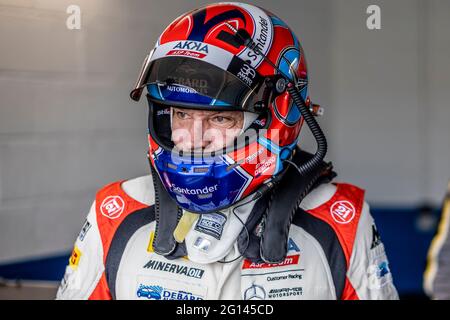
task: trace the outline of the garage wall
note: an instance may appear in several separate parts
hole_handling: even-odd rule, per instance
[[[143,58],[167,24],[182,13],[204,3],[200,1],[89,0],[79,1],[0,1],[0,263],[36,256],[52,255],[70,249],[98,188],[112,181],[147,174],[146,149],[146,108],[144,100],[137,104],[129,100],[128,93],[135,80]],[[339,180],[352,182],[366,188],[368,200],[378,206],[411,207],[428,200],[437,205],[441,201],[450,172],[449,82],[450,66],[447,60],[450,52],[449,23],[450,4],[446,0],[420,1],[400,0],[396,1],[323,0],[319,1],[264,1],[253,2],[279,14],[296,31],[305,48],[311,79],[311,92],[314,99],[325,107],[325,116],[319,120],[327,134],[330,146],[329,157],[340,174]],[[379,4],[382,11],[382,30],[370,31],[366,28],[366,9],[369,4]],[[80,5],[82,15],[81,30],[67,30],[66,25],[66,8],[71,4]],[[304,132],[306,150],[315,147],[308,132]]]
[[[450,9],[447,1],[376,1],[382,12],[382,30],[370,31],[364,28],[364,17],[360,15],[373,1],[333,1],[335,22],[331,38],[333,42],[332,70],[333,138],[334,158],[342,173],[341,178],[356,183],[368,189],[368,198],[377,205],[388,206],[416,205],[422,201],[438,203],[443,199],[446,184],[450,176],[449,158],[450,154],[450,128],[447,124],[450,117],[450,109],[448,105],[448,64],[449,36],[444,34],[449,27],[448,16]]]

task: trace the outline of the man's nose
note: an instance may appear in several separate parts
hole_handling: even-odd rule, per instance
[[[204,136],[204,132],[208,129],[208,122],[202,119],[195,119],[191,128],[191,137],[192,145],[194,149],[200,148],[204,148],[211,142]]]

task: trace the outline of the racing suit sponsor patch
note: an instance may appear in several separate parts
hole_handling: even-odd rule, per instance
[[[258,284],[252,283],[252,285],[244,291],[243,298],[245,300],[257,300],[276,299],[281,298],[281,299],[299,296],[303,296],[303,287],[292,287],[274,288],[268,289],[263,286]]]
[[[226,216],[220,213],[212,213],[210,214],[201,214],[199,218],[195,227],[195,230],[212,236],[218,240],[220,240],[227,218]]]
[[[372,226],[372,241],[371,248],[369,249],[374,249],[376,247],[381,244],[381,238],[379,233],[374,223]]]
[[[136,283],[135,292],[137,299],[160,300],[204,300],[206,297],[207,287],[203,286],[197,281],[188,282],[161,277],[153,275],[151,277],[143,275],[138,275]]]
[[[149,238],[149,242],[147,248],[147,252],[151,253],[154,252],[153,243],[154,239],[154,235],[155,233],[153,230],[150,234]]]
[[[352,203],[348,201],[338,201],[334,203],[333,204],[330,209],[330,213],[335,222],[339,224],[347,224],[351,222],[355,216],[356,215],[356,211]]]
[[[57,292],[57,296],[63,295],[65,293],[69,291],[75,291],[80,290],[83,286],[83,274],[84,273],[80,274],[80,268],[74,269],[70,266],[67,266],[65,272],[63,279],[62,279],[59,287]]]
[[[100,208],[102,215],[108,218],[113,219],[120,217],[120,216],[124,210],[125,204],[124,200],[119,196],[110,196],[106,198],[105,198],[102,203],[100,207]]]
[[[268,293],[268,298],[270,299],[279,298],[283,298],[295,296],[299,296],[303,295],[303,288],[301,287],[293,287],[291,288],[281,288],[271,289]]]
[[[289,238],[288,241],[288,252],[300,252],[300,248],[298,246],[292,238]]]
[[[63,294],[67,289],[69,285],[69,278],[71,274],[72,273],[70,273],[66,271],[58,289],[58,294]]]
[[[244,300],[264,300],[267,298],[267,294],[265,289],[263,286],[259,285],[253,283],[251,286],[244,291]]]
[[[370,263],[367,269],[367,273],[369,282],[368,288],[372,290],[378,290],[387,285],[393,282],[393,278],[390,269],[388,260],[385,252],[384,245],[380,242],[375,248],[370,250],[369,255]]]
[[[79,248],[75,245],[71,255],[69,259],[69,264],[72,269],[76,269],[79,263],[82,253]]]
[[[203,300],[203,298],[195,295],[190,292],[179,290],[174,290],[157,285],[148,285],[140,284],[136,293],[138,298],[144,298],[152,300]]]
[[[267,276],[266,280],[269,282],[271,281],[288,280],[301,280],[303,277],[303,275],[298,273],[287,273],[289,274],[279,275],[275,275]]]
[[[81,241],[83,241],[87,233],[91,227],[91,223],[86,219],[84,224],[79,234],[78,239]]]
[[[298,254],[294,255],[288,255],[283,262],[279,263],[254,263],[249,260],[245,259],[243,264],[242,269],[260,269],[271,268],[282,267],[292,265],[298,265],[300,256],[301,255]],[[288,253],[297,253],[301,252],[299,247],[293,239],[289,237],[288,240]]]
[[[203,278],[204,270],[197,268],[184,266],[178,264],[155,260],[150,260],[144,267],[145,269],[149,269],[177,274],[183,275],[188,277],[200,279]]]
[[[273,263],[258,263],[250,262],[252,261],[246,259],[243,264],[242,269],[260,269],[269,268],[282,267],[292,265],[296,265],[299,263],[299,259],[300,255],[298,253],[297,255],[293,255],[287,256],[283,262],[279,263],[271,264]]]

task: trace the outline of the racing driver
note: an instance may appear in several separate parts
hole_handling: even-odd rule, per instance
[[[143,299],[166,300],[235,299],[398,299],[385,251],[362,189],[350,184],[333,182],[336,176],[331,163],[323,161],[327,150],[326,139],[316,120],[322,109],[311,102],[308,92],[308,75],[304,53],[299,41],[290,28],[274,14],[255,6],[241,3],[219,3],[205,6],[182,15],[167,27],[145,59],[136,84],[130,95],[137,102],[145,89],[149,107],[148,130],[150,175],[110,184],[99,190],[76,242],[57,295],[58,299]],[[313,154],[298,148],[301,126],[308,126],[318,146]]]

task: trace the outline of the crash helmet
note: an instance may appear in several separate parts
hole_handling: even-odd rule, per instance
[[[297,106],[286,89],[286,77],[294,84],[307,107],[311,105],[308,90],[308,77],[305,56],[299,40],[285,22],[267,10],[248,4],[234,2],[210,4],[183,14],[177,18],[162,32],[155,45],[145,59],[131,98],[138,101],[145,88],[149,107],[148,129],[149,157],[153,173],[157,175],[169,195],[182,209],[195,213],[211,213],[227,208],[253,194],[285,171],[286,165],[285,160],[290,158],[299,141],[303,118]],[[242,111],[250,121],[233,141],[220,149],[208,152],[179,150],[172,140],[172,110],[174,108],[216,111]]]

